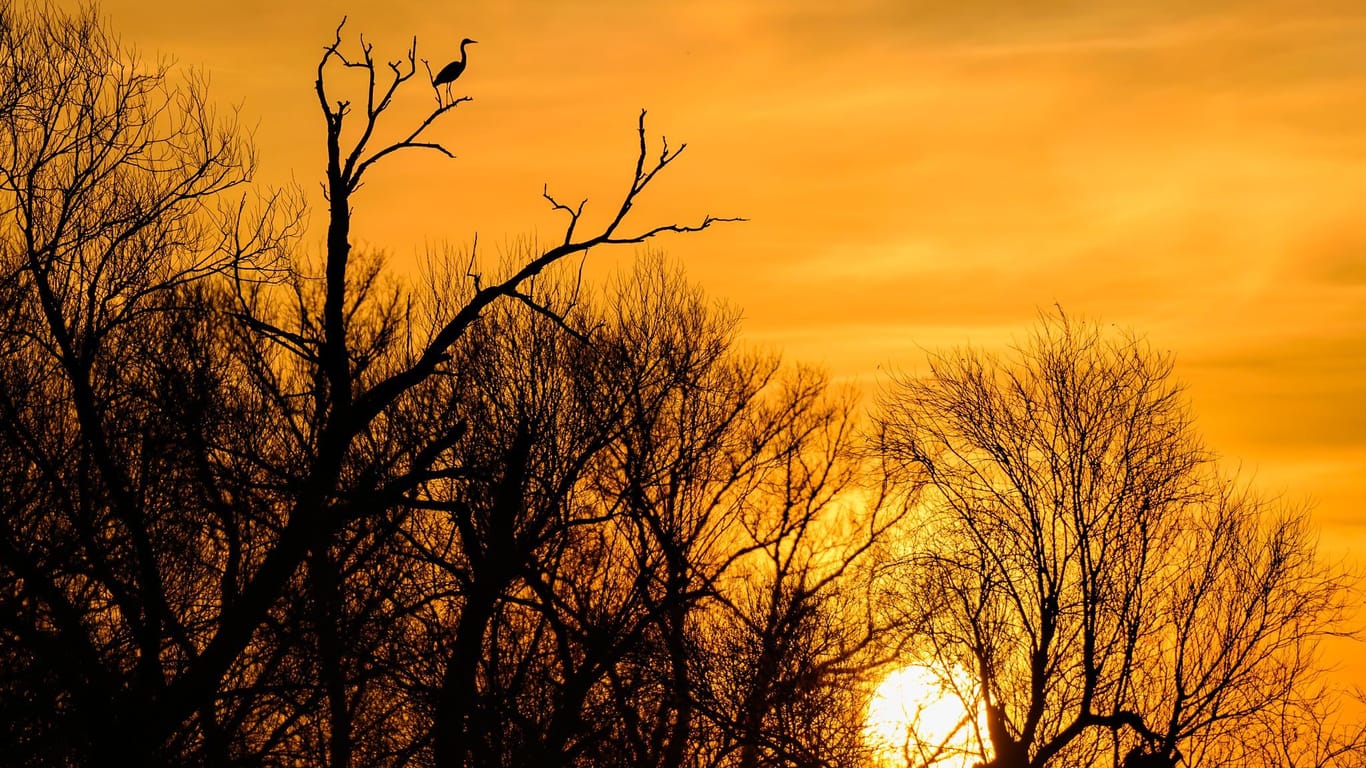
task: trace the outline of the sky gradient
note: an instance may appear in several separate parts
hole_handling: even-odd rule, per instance
[[[321,213],[322,119],[311,88],[317,59],[345,10],[349,35],[364,31],[380,58],[397,58],[414,34],[435,69],[452,57],[462,36],[478,39],[456,93],[472,95],[433,135],[460,156],[411,155],[375,172],[356,199],[356,245],[385,250],[399,269],[429,247],[514,244],[522,236],[555,237],[560,223],[540,197],[543,183],[565,201],[589,197],[588,218],[605,215],[632,170],[636,114],[648,108],[648,128],[690,148],[652,190],[636,221],[695,221],[705,214],[747,216],[751,221],[655,242],[710,291],[744,310],[746,339],[872,388],[881,369],[916,370],[925,350],[966,342],[995,347],[1026,333],[1040,311],[1058,303],[1069,313],[1135,328],[1174,353],[1207,442],[1274,493],[1313,504],[1326,552],[1362,565],[1366,543],[1366,43],[1366,5],[1358,0],[1071,2],[848,0],[731,0],[453,3],[361,0],[342,6],[247,0],[228,10],[165,0],[106,0],[100,7],[127,43],[209,70],[217,100],[239,106],[261,152],[260,178],[269,184],[298,183]],[[431,107],[431,92],[418,85],[400,106],[415,115]],[[632,257],[622,252],[593,254],[598,275]]]

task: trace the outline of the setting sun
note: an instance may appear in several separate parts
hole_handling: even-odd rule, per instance
[[[893,671],[879,684],[869,704],[865,735],[884,765],[967,767],[983,759],[980,735],[984,730],[979,713],[974,723],[963,698],[973,698],[971,681],[961,668],[954,667],[947,676],[923,664],[912,664]]]

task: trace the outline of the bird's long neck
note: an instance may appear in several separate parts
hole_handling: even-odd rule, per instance
[[[460,61],[463,62],[466,60],[466,46],[468,45],[468,41],[462,41],[460,48]]]

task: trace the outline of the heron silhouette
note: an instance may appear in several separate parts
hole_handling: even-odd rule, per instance
[[[433,87],[447,86],[447,94],[449,97],[449,87],[465,70],[467,62],[466,52],[465,48],[468,44],[477,43],[477,41],[469,38],[464,38],[460,44],[460,59],[451,62],[442,68],[432,80]]]

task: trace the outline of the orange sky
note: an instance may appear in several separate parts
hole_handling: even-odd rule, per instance
[[[375,172],[357,199],[356,243],[386,249],[399,266],[428,246],[506,243],[531,232],[553,237],[559,224],[540,197],[543,182],[564,199],[588,198],[603,213],[632,170],[635,113],[648,107],[650,128],[690,147],[639,211],[641,221],[742,214],[751,222],[657,242],[711,292],[744,308],[748,339],[783,349],[789,358],[824,363],[838,377],[874,382],[877,366],[913,367],[925,349],[967,341],[991,345],[1025,332],[1039,309],[1060,302],[1068,312],[1134,327],[1176,354],[1204,433],[1213,446],[1255,472],[1266,489],[1313,500],[1329,553],[1348,556],[1366,545],[1366,164],[1366,5],[1358,0],[1088,2],[993,0],[769,0],[434,2],[356,0],[346,5],[254,0],[213,5],[157,0],[106,0],[101,7],[127,42],[211,70],[214,94],[257,126],[262,180],[301,183],[319,210],[322,122],[311,88],[317,58],[344,10],[384,57],[396,58],[413,34],[435,67],[450,58],[462,36],[477,38],[458,91],[475,97],[434,134],[460,157],[413,156]],[[431,92],[417,87],[404,107],[429,109]],[[604,268],[631,258],[625,253],[593,255]]]

